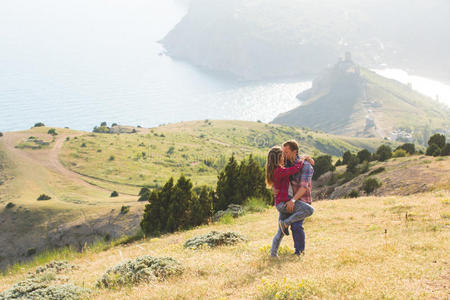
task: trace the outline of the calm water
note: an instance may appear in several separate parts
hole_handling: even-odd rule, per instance
[[[173,60],[161,54],[163,50],[158,42],[187,12],[182,0],[94,0],[1,0],[0,5],[0,131],[23,130],[40,121],[50,126],[89,130],[102,121],[149,127],[164,123],[200,119],[234,119],[270,121],[281,112],[294,108],[299,104],[294,95],[311,86],[311,81],[269,82],[242,83],[203,72],[187,64]],[[443,85],[441,89],[447,89],[447,97],[450,87]],[[440,92],[433,90],[432,97]]]
[[[299,105],[294,95],[311,86],[310,81],[241,83],[208,74],[189,65],[159,54],[164,50],[157,42],[177,23],[187,11],[181,2],[166,0],[88,0],[1,0],[0,8],[0,131],[24,130],[40,120],[47,125],[89,130],[102,121],[131,125],[154,126],[164,123],[200,119],[237,119],[270,121],[279,113]]]

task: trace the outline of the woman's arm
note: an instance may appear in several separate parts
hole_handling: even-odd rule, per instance
[[[282,167],[278,167],[275,171],[275,176],[280,178],[292,175],[297,173],[302,169],[304,161],[302,159],[298,159],[300,160],[297,160],[294,166],[287,168]]]

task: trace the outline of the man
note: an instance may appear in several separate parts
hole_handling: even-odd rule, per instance
[[[300,172],[295,174],[290,177],[289,198],[292,198],[286,205],[287,212],[292,213],[296,201],[302,201],[311,205],[312,204],[311,191],[311,182],[314,170],[312,165],[315,162],[311,159],[311,163],[307,160],[305,160],[303,167]],[[294,242],[295,254],[298,255],[304,253],[305,247],[305,234],[303,226],[303,220],[291,224],[291,229]],[[294,139],[283,143],[283,151],[286,158],[286,167],[290,167],[294,165],[294,163],[298,156],[299,147],[297,142]]]

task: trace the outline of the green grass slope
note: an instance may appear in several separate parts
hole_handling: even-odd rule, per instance
[[[339,156],[346,150],[356,151],[362,148],[373,150],[384,141],[377,139],[352,138],[336,136],[306,129],[254,122],[240,121],[195,121],[172,124],[150,129],[136,128],[138,132],[134,134],[98,134],[88,133],[65,142],[60,155],[61,162],[70,170],[88,176],[87,180],[104,187],[109,187],[118,184],[117,189],[134,194],[140,186],[148,185],[152,187],[161,186],[172,176],[177,177],[182,173],[193,180],[195,185],[207,184],[214,185],[218,174],[232,154],[241,159],[251,154],[259,158],[263,162],[269,148],[275,145],[281,145],[285,140],[296,139],[300,144],[301,152],[311,155],[322,153]]]

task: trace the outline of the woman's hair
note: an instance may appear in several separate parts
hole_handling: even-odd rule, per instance
[[[276,146],[272,148],[269,150],[268,155],[266,162],[266,187],[270,189],[273,185],[273,179],[274,171],[280,164],[280,163],[282,156],[282,151],[281,147]]]

